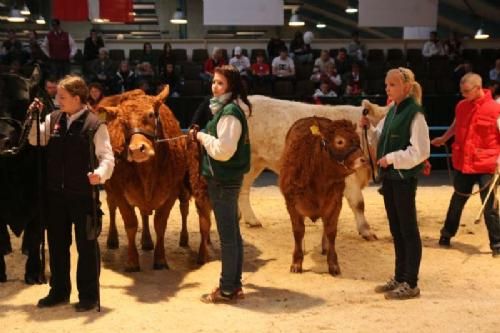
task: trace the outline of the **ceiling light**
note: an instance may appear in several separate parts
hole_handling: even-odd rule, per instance
[[[316,24],[316,26],[318,29],[322,29],[326,27],[326,24],[319,22]]]
[[[26,19],[23,17],[21,15],[18,9],[11,9],[10,14],[10,15],[7,20],[10,22],[20,23],[21,22],[25,22]]]
[[[46,22],[43,16],[41,15],[40,14],[36,20],[36,23],[39,24],[44,25],[42,24],[46,24]]]
[[[27,16],[31,14],[29,9],[26,5],[26,3],[21,10],[20,13],[22,15],[23,15]]]
[[[300,19],[298,14],[295,11],[290,18],[288,25],[291,26],[297,27],[298,26],[304,26],[305,24],[305,22]]]
[[[353,14],[358,12],[358,9],[352,6],[348,5],[346,9],[345,8],[345,12],[349,14]]]
[[[187,24],[188,22],[183,12],[179,7],[174,13],[171,20],[169,21],[173,24]]]
[[[488,33],[484,30],[484,27],[482,23],[480,27],[477,31],[474,37],[474,39],[488,39],[490,37]]]

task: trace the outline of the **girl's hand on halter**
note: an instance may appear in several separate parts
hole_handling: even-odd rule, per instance
[[[44,106],[44,104],[37,98],[35,98],[28,108],[28,112],[31,113],[36,111],[40,111],[43,110]]]
[[[365,128],[369,127],[370,123],[368,118],[367,116],[363,116],[360,118],[359,125],[361,128]]]
[[[198,125],[194,124],[190,126],[188,133],[188,137],[190,141],[195,142],[197,141],[197,133],[199,132],[200,128]]]
[[[386,168],[390,165],[389,164],[385,156],[383,157],[377,161],[377,163],[380,167],[385,168]]]

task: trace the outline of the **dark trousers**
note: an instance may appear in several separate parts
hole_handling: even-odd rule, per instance
[[[407,282],[413,289],[417,284],[420,264],[422,253],[422,246],[417,221],[415,199],[417,183],[417,178],[412,178],[401,180],[394,180],[385,178],[383,182],[383,190],[384,202],[395,250],[395,279],[400,282]]]
[[[230,184],[222,184],[213,179],[207,179],[208,183],[208,195],[214,211],[221,247],[221,256],[222,268],[219,286],[222,291],[227,294],[232,293],[242,286],[241,280],[242,276],[243,252],[243,245],[238,218],[238,198],[241,186],[241,181]]]
[[[91,213],[91,197],[81,195],[50,191],[48,197],[48,211],[47,232],[50,258],[51,280],[50,278],[51,294],[62,297],[68,297],[71,291],[70,272],[70,246],[72,242],[72,235],[71,228],[74,223],[76,244],[78,252],[77,275],[77,286],[79,293],[79,300],[97,301],[98,291],[98,281],[100,270],[100,258],[97,240],[88,240],[86,227],[87,215]]]
[[[469,197],[454,193],[451,198],[444,226],[441,230],[441,235],[447,237],[451,237],[455,236],[458,230],[463,209]],[[491,249],[500,248],[500,223],[498,210],[494,208],[496,199],[494,193],[492,193],[485,206],[484,213],[484,217],[489,237]],[[454,180],[454,190],[461,193],[472,193],[472,189],[474,184],[478,183],[480,188],[485,187],[492,179],[494,175],[488,174],[464,174],[458,171],[457,170]],[[481,201],[484,203],[489,187],[480,192]]]
[[[50,60],[50,73],[55,76],[56,76],[56,78],[60,79],[69,74],[70,73],[71,65],[69,60]]]

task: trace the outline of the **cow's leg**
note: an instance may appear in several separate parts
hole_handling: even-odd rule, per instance
[[[165,244],[164,246],[165,233],[168,221],[169,214],[177,198],[178,197],[172,197],[167,199],[166,201],[160,208],[156,209],[154,216],[154,226],[156,234],[156,243],[154,251],[154,258],[153,269],[158,270],[165,269],[169,269],[169,267],[165,257]]]
[[[302,273],[302,266],[304,254],[303,252],[302,243],[304,237],[305,229],[304,220],[304,216],[300,215],[299,213],[293,205],[287,202],[287,209],[290,215],[295,243],[295,245],[292,260],[292,264],[290,268],[290,272],[295,273]]]
[[[7,281],[6,272],[6,267],[5,263],[4,256],[3,254],[0,254],[0,283],[3,283]]]
[[[365,217],[364,212],[364,201],[361,189],[362,185],[355,173],[345,178],[345,188],[343,194],[347,200],[350,207],[354,214],[357,225],[357,229],[359,233],[364,239],[369,240],[376,240],[377,236],[373,233]]]
[[[252,166],[249,172],[244,176],[239,196],[238,203],[241,214],[243,220],[248,226],[253,227],[262,227],[262,225],[255,215],[253,210],[250,204],[250,190],[252,185],[255,180],[262,172],[264,168],[260,167],[257,168],[253,166],[258,163],[252,162]]]
[[[210,244],[210,233],[211,219],[210,221],[211,206],[209,202],[208,197],[204,197],[196,200],[196,205],[199,218],[199,224],[201,239],[199,249],[197,263],[202,266],[204,263],[208,262],[209,258],[208,253],[208,244]]]
[[[106,198],[108,206],[110,224],[109,226],[109,230],[106,244],[108,249],[117,249],[119,246],[119,240],[117,228],[116,223],[116,208],[117,208],[116,204],[109,194],[108,193]]]
[[[145,213],[141,212],[142,225],[141,242],[141,246],[142,250],[147,251],[152,251],[154,247],[150,231],[149,224],[149,215]]]
[[[125,265],[125,272],[136,272],[140,271],[140,268],[138,256],[138,252],[135,241],[136,236],[138,227],[138,222],[137,217],[134,210],[134,207],[125,202],[124,199],[120,199],[120,202],[118,202],[118,206],[119,210],[124,222],[125,228],[127,234],[128,244],[128,256],[127,261]]]
[[[326,211],[325,215],[322,218],[324,226],[324,233],[328,241],[327,261],[329,272],[333,276],[337,275],[341,273],[335,248],[335,243],[337,232],[337,226],[342,204],[342,196],[341,192],[337,193],[334,193],[331,203]]]
[[[188,247],[189,241],[189,236],[187,228],[187,219],[189,212],[189,192],[186,190],[182,190],[179,196],[179,205],[181,216],[182,222],[182,226],[180,234],[179,245],[179,246],[184,247]]]

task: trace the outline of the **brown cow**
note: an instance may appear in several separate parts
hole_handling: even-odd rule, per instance
[[[346,120],[339,120],[333,121],[326,118],[314,117],[308,117],[296,121],[287,133],[285,146],[281,159],[279,186],[285,198],[287,209],[290,215],[295,242],[292,264],[290,270],[295,273],[302,272],[303,253],[302,244],[305,229],[304,224],[304,218],[308,217],[315,221],[319,218],[323,219],[324,233],[328,241],[328,248],[323,247],[327,254],[327,261],[330,274],[335,275],[340,274],[335,245],[338,218],[341,210],[343,193],[345,186],[345,178],[366,163],[360,145],[360,138],[355,131],[356,125]]]
[[[106,111],[108,128],[114,153],[118,156],[113,175],[105,185],[106,193],[118,207],[124,222],[128,240],[128,259],[126,265],[126,271],[138,271],[140,268],[135,240],[138,223],[133,207],[138,207],[142,215],[149,215],[154,211],[154,226],[156,233],[156,243],[154,251],[154,269],[168,269],[164,247],[164,236],[170,211],[176,200],[186,188],[186,177],[188,173],[188,159],[194,168],[193,173],[198,173],[198,164],[195,160],[196,156],[187,153],[187,144],[179,125],[173,114],[162,102],[168,95],[168,85],[158,96],[149,96],[140,91],[133,91],[114,98],[119,99],[118,106],[99,107],[98,111]],[[210,219],[210,207],[202,179],[194,176],[188,178],[198,182],[191,184],[200,220],[201,243],[199,248],[198,263],[204,263],[208,260],[207,244],[209,239]],[[198,153],[194,149],[193,154]]]

